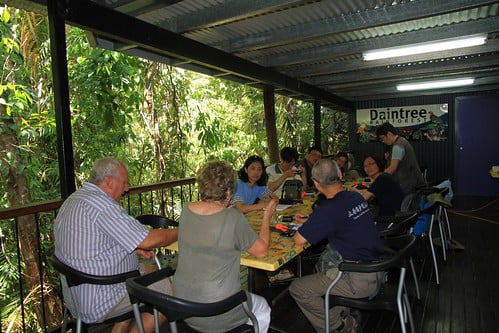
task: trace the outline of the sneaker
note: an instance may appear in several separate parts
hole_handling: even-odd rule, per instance
[[[293,272],[288,269],[283,269],[274,275],[269,277],[269,282],[272,283],[277,281],[281,281],[290,279],[294,277],[295,276]]]
[[[336,330],[335,332],[338,333],[360,333],[360,326],[356,319],[353,316],[349,315],[343,319],[343,324],[341,328]]]

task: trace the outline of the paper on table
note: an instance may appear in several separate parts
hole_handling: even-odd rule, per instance
[[[282,211],[292,206],[293,205],[279,204],[276,207],[276,211]]]

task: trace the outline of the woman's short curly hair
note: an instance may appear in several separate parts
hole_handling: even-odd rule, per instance
[[[236,182],[236,174],[231,164],[224,161],[210,161],[197,171],[197,182],[201,200],[206,200],[221,201],[227,199],[227,190],[230,190],[230,194],[234,193],[234,190]]]

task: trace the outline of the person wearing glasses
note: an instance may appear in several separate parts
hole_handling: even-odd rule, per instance
[[[371,185],[367,188],[359,189],[355,187],[351,187],[350,190],[359,192],[366,200],[372,202],[376,208],[378,216],[394,216],[396,212],[400,210],[404,195],[400,186],[393,176],[383,171],[385,166],[382,158],[375,155],[366,155],[362,162],[363,167],[366,174],[371,180]]]
[[[377,127],[376,134],[380,141],[385,144],[392,147],[387,166],[384,171],[389,174],[393,175],[401,187],[405,195],[413,193],[419,188],[424,186],[425,184],[417,158],[412,145],[404,138],[398,135],[397,131],[393,125],[389,123],[385,123]]]

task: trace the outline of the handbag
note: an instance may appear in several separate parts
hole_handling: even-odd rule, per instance
[[[323,251],[320,256],[316,264],[315,268],[317,272],[324,272],[324,273],[328,270],[332,268],[337,268],[343,259],[340,253],[333,247],[328,243]]]
[[[301,195],[303,184],[301,180],[295,179],[289,179],[284,182],[282,192],[282,198],[285,199],[297,200],[301,199]]]

